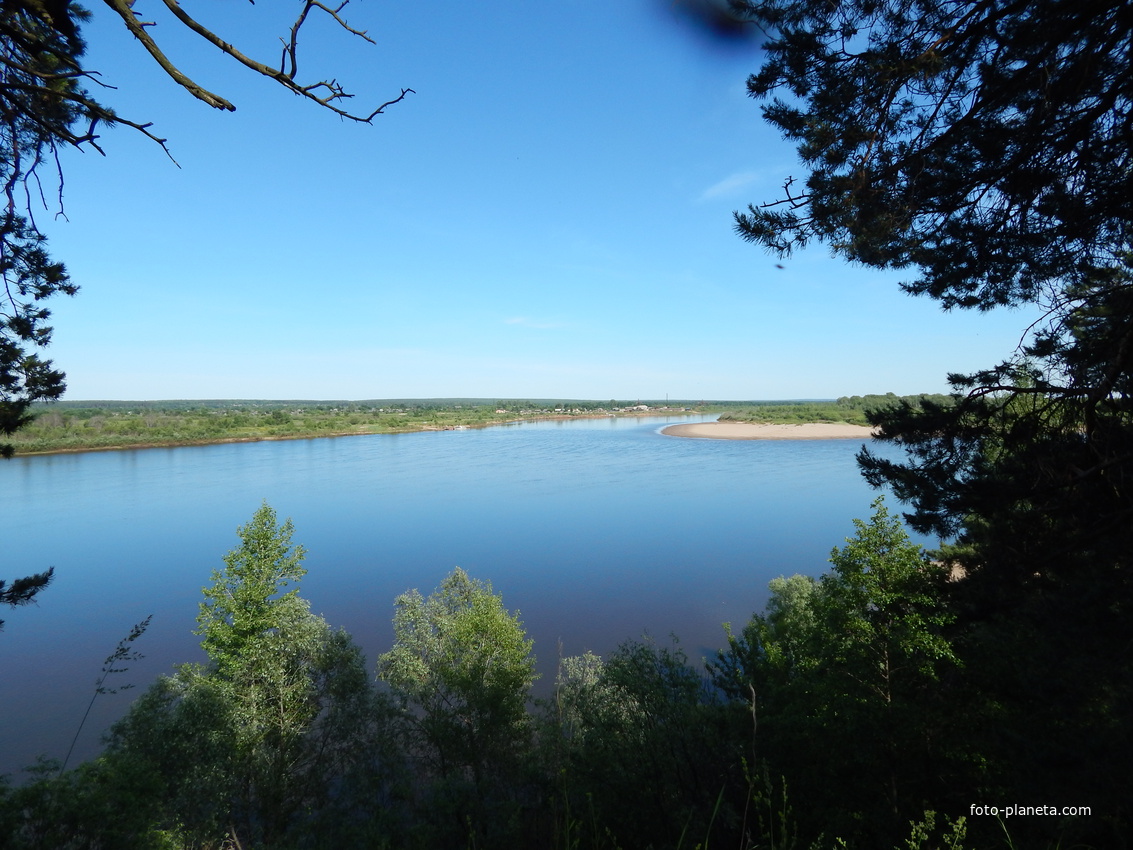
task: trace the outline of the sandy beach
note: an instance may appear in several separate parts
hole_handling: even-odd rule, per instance
[[[703,423],[670,425],[661,431],[665,435],[681,437],[742,440],[765,439],[795,440],[802,439],[869,439],[872,435],[871,427],[845,424],[817,423],[792,425],[786,424],[761,424],[730,422],[707,422]]]

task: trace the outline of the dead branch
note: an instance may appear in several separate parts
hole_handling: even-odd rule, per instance
[[[416,92],[409,88],[402,88],[399,95],[381,104],[368,114],[354,113],[340,106],[338,102],[355,97],[334,79],[325,79],[303,84],[297,79],[299,46],[301,31],[313,10],[320,10],[350,35],[374,44],[365,31],[350,26],[341,15],[349,0],[332,7],[316,0],[306,0],[287,37],[281,39],[283,50],[279,68],[273,67],[248,56],[190,15],[181,6],[179,0],[162,0],[165,6],[181,24],[247,68],[278,83],[293,93],[312,101],[346,119],[368,124],[387,108],[403,100],[407,94]],[[236,110],[233,103],[199,85],[170,61],[147,30],[153,23],[141,21],[133,8],[135,0],[103,0],[123,20],[129,30],[142,44],[166,74],[192,95],[215,108],[231,111]]]
[[[145,28],[148,24],[143,24],[133,10],[133,0],[103,0],[109,7],[118,14],[132,34],[138,39],[166,74],[195,97],[216,108],[231,111],[235,111],[235,106],[225,99],[203,88],[177,68],[166,56]]]

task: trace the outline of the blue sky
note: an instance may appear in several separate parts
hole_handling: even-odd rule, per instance
[[[946,390],[946,373],[990,366],[1011,354],[1030,318],[1019,312],[945,314],[931,301],[902,294],[897,276],[849,266],[818,246],[783,262],[733,235],[731,211],[774,197],[786,176],[803,174],[790,147],[765,125],[743,82],[760,61],[756,45],[723,45],[684,25],[671,0],[568,0],[554,5],[498,0],[457,7],[355,0],[346,17],[378,42],[371,47],[325,26],[311,32],[303,55],[310,78],[335,77],[354,92],[359,110],[410,87],[417,91],[369,126],[347,123],[253,75],[180,28],[156,1],[136,5],[181,70],[238,105],[235,113],[220,113],[193,99],[166,77],[101,3],[87,27],[88,64],[117,89],[97,92],[103,101],[167,139],[178,169],[157,146],[125,127],[104,133],[105,153],[64,151],[65,217],[36,216],[82,292],[53,304],[56,332],[48,354],[68,375],[68,399],[258,398],[354,399],[404,397],[771,399]],[[186,2],[182,5],[246,53],[272,61],[296,3]]]

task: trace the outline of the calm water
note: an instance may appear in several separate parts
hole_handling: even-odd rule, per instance
[[[153,613],[153,626],[137,645],[147,656],[117,680],[143,686],[176,663],[202,659],[193,630],[201,588],[236,541],[235,531],[265,499],[296,526],[295,540],[308,549],[303,594],[332,625],[348,629],[372,659],[390,646],[393,598],[411,586],[428,593],[455,565],[492,584],[510,610],[520,609],[547,681],[558,653],[607,652],[625,639],[676,633],[692,657],[723,644],[722,622],[742,623],[766,601],[767,581],[781,574],[822,572],[831,549],[853,532],[852,517],[867,517],[874,492],[859,478],[854,461],[858,441],[724,441],[671,438],[657,433],[667,419],[637,419],[534,423],[478,430],[21,458],[0,464],[6,542],[0,577],[9,578],[56,566],[56,582],[34,607],[0,611],[7,623],[0,637],[0,773],[15,771],[42,753],[62,758],[90,697],[103,660],[134,623]],[[80,742],[81,757],[95,753],[102,730],[125,710],[136,690],[99,698]]]

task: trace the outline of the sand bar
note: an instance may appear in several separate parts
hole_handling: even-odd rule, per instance
[[[802,439],[870,439],[874,431],[870,427],[845,424],[822,423],[800,424],[763,424],[728,422],[706,422],[689,424],[678,424],[665,427],[661,433],[671,436],[716,439],[750,440],[759,439],[797,440]]]

